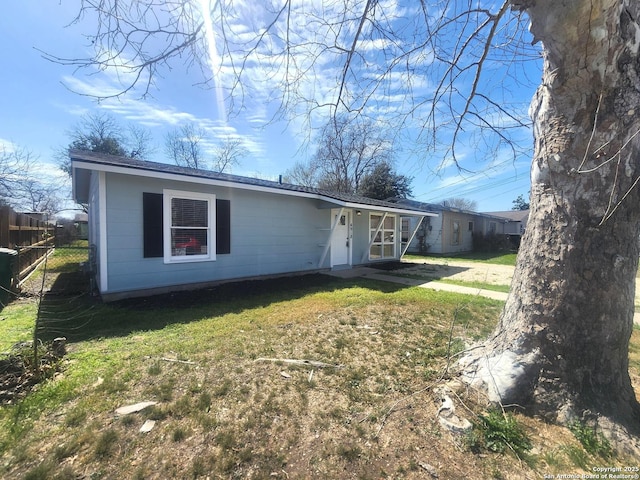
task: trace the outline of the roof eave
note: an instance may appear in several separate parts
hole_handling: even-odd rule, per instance
[[[262,185],[257,185],[190,174],[185,172],[169,172],[154,168],[150,165],[145,167],[122,165],[92,159],[90,155],[72,152],[71,157],[73,171],[94,170],[120,174],[134,174],[139,176],[179,181],[188,181],[201,184],[223,187],[265,192],[290,196],[315,199],[323,201],[340,207],[376,211],[382,211],[413,216],[436,216],[438,215],[417,210],[406,209],[340,200],[318,192],[307,192]]]

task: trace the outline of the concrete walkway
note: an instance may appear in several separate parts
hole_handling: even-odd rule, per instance
[[[371,273],[361,276],[367,278],[395,283],[440,291],[444,291],[464,294],[481,296],[502,301],[506,301],[508,293],[462,286],[434,281],[424,282],[420,280],[379,273]]]

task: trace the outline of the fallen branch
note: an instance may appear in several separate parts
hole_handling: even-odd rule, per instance
[[[318,361],[302,359],[291,359],[269,358],[262,358],[262,357],[255,360],[257,362],[266,362],[281,363],[289,365],[309,367],[316,368],[343,368],[343,365],[331,364],[326,363]]]
[[[196,362],[183,360],[169,358],[163,357],[159,359],[167,362],[181,363],[182,364],[193,365],[197,365]]]
[[[388,410],[383,416],[380,423],[379,427],[373,437],[375,439],[379,438],[379,436],[386,423],[387,419],[390,417],[393,412],[398,410],[397,407],[399,404],[417,395],[429,390],[435,386],[440,380],[437,381],[421,389],[406,396],[401,398],[392,404],[392,405]]]
[[[135,413],[157,404],[157,402],[153,401],[145,401],[141,402],[131,405],[129,405],[116,409],[115,412],[118,415],[127,415],[133,413]]]

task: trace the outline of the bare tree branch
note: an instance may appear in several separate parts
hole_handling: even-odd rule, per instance
[[[186,167],[200,169],[204,169],[208,168],[202,150],[202,143],[207,134],[193,123],[189,123],[168,133],[165,138],[165,153],[176,165]]]
[[[251,6],[229,0],[196,3],[173,0],[141,0],[134,2],[111,0],[83,0],[75,24],[94,19],[97,29],[85,35],[94,53],[86,58],[70,58],[42,52],[49,60],[115,78],[114,88],[101,94],[102,99],[126,94],[149,95],[156,78],[177,65],[198,66],[202,85],[223,89],[229,111],[236,114],[259,105],[267,121],[304,117],[303,129],[311,139],[310,128],[324,124],[328,116],[337,117],[346,111],[392,127],[397,136],[406,135],[405,143],[416,144],[416,151],[440,150],[444,160],[449,156],[458,163],[458,149],[468,146],[470,138],[483,129],[486,145],[496,152],[510,144],[512,156],[521,153],[516,132],[503,131],[502,117],[523,128],[530,125],[523,105],[491,100],[500,80],[495,78],[498,67],[511,82],[518,76],[509,72],[512,66],[497,55],[513,56],[528,53],[539,61],[539,50],[527,46],[519,34],[525,30],[521,12],[509,10],[507,1],[480,7],[473,3],[448,0],[390,3],[375,0],[325,0],[319,3],[267,0]],[[210,58],[207,46],[212,49],[219,58]],[[203,15],[210,15],[211,23],[203,22]],[[484,159],[487,152],[476,153]]]
[[[218,172],[224,172],[235,166],[239,166],[242,159],[248,154],[248,150],[244,147],[242,142],[240,139],[227,136],[220,141],[213,150],[213,169]]]

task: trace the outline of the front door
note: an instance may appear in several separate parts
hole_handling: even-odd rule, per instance
[[[339,208],[332,211],[332,223],[337,221],[331,240],[331,266],[347,265],[351,265],[350,251],[351,253],[351,228],[351,211],[343,209],[341,215]],[[338,218],[339,213],[340,217]]]

